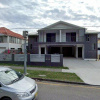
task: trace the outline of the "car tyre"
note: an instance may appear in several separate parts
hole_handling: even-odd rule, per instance
[[[4,98],[1,100],[13,100],[9,98],[8,98]]]

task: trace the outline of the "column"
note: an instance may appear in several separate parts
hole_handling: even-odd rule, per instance
[[[45,54],[47,54],[47,47],[45,45]]]
[[[41,47],[39,45],[39,56],[41,53]]]
[[[82,57],[84,60],[84,44],[82,47]]]
[[[78,39],[79,37],[77,32],[76,35],[76,42],[80,41]]]
[[[76,58],[78,58],[78,47],[76,45]]]
[[[61,41],[61,29],[60,31],[60,43]]]

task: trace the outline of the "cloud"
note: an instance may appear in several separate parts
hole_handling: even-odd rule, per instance
[[[61,19],[64,20],[70,18],[70,17],[66,15],[66,11],[65,10],[53,9],[52,10],[48,10],[43,13],[42,17],[47,18],[49,18],[57,20]]]
[[[63,20],[65,21],[77,23],[82,26],[83,25],[87,23],[87,25],[100,25],[99,23],[100,17],[100,13],[99,15],[100,9],[100,2],[98,0],[94,0],[90,1],[91,0],[86,1],[82,0],[47,0],[30,0],[32,1],[26,0],[0,0],[0,25],[5,26],[9,28],[16,27],[14,28],[21,27],[27,27],[40,28],[45,27],[45,26],[53,23],[59,20]]]
[[[11,1],[13,0],[0,0],[0,3],[4,5],[8,5],[15,1],[16,0]]]

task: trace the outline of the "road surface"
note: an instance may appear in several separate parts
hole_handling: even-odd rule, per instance
[[[98,87],[93,86],[89,86],[75,85],[64,84],[60,83],[44,82],[37,82],[39,89],[38,96],[38,100],[100,100],[100,89],[99,85]]]

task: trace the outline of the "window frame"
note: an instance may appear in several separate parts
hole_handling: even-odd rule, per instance
[[[90,40],[90,35],[88,33],[86,36],[86,41],[89,42]]]
[[[46,33],[46,42],[56,42],[56,33]]]

